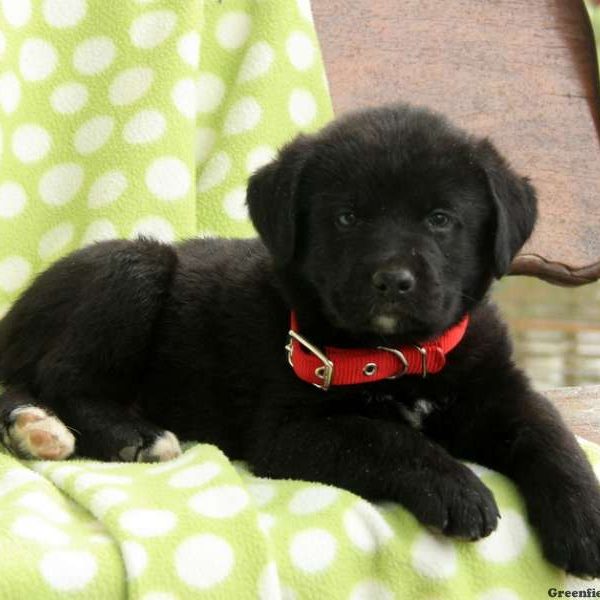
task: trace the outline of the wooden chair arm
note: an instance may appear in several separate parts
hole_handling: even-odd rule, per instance
[[[600,385],[596,386],[570,387],[549,390],[544,393],[555,405],[560,411],[570,428],[578,435],[586,439],[600,444]]]

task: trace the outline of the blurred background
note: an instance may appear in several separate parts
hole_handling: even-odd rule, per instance
[[[509,324],[515,345],[516,359],[519,365],[526,370],[539,388],[596,384],[600,384],[600,282],[576,288],[562,288],[528,277],[508,277],[496,285],[493,296]],[[595,33],[598,51],[600,58],[600,0],[594,0],[587,3]]]
[[[558,287],[530,277],[507,277],[496,285],[493,295],[510,327],[514,343],[517,363],[526,370],[540,389],[567,386],[600,384],[600,282],[576,288],[566,288]]]

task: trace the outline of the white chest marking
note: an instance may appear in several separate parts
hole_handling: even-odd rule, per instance
[[[399,407],[402,415],[413,428],[417,429],[421,429],[424,418],[430,414],[434,410],[434,405],[429,401],[425,399],[417,399],[411,408],[401,405]]]

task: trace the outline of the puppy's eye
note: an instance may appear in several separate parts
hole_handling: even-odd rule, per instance
[[[427,222],[430,227],[436,229],[444,229],[448,227],[451,223],[451,219],[449,215],[443,212],[439,211],[435,211],[427,216]]]
[[[338,226],[342,228],[350,228],[356,224],[357,219],[354,213],[350,211],[348,211],[338,214],[335,221]]]

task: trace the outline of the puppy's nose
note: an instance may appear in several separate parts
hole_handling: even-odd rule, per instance
[[[399,269],[379,270],[372,276],[372,284],[381,294],[387,297],[392,298],[399,294],[404,294],[413,290],[416,283],[415,277],[411,271],[405,268],[397,268]]]

